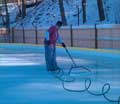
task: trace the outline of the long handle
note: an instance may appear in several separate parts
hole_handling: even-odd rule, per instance
[[[65,49],[68,55],[75,66],[77,66],[71,55],[66,47],[65,48]]]
[[[70,58],[75,66],[75,67],[79,67],[83,68],[88,71],[90,72],[92,71],[87,68],[83,66],[77,66],[71,55],[66,47],[65,48],[65,49]]]

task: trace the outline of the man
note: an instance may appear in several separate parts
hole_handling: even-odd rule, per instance
[[[59,21],[55,24],[57,25],[52,26],[46,31],[45,36],[44,42],[45,46],[45,57],[47,69],[49,71],[54,71],[59,70],[61,69],[57,66],[56,57],[56,44],[57,42],[61,44],[64,48],[66,47],[59,33],[58,32],[58,31],[62,25],[62,23],[63,22]]]

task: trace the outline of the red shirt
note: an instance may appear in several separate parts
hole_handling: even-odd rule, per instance
[[[48,29],[49,35],[50,44],[52,45],[56,45],[56,43],[58,39],[59,36],[57,27],[55,26],[53,26]]]

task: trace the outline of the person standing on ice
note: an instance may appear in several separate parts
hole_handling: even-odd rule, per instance
[[[50,27],[45,33],[45,37],[44,41],[45,47],[45,57],[47,69],[49,71],[55,71],[60,70],[60,69],[57,64],[56,57],[56,45],[57,41],[59,43],[65,48],[66,46],[63,41],[59,33],[58,32],[58,31],[62,25],[62,22],[60,21],[59,20],[56,24],[56,25]]]

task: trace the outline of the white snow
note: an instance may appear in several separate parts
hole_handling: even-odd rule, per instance
[[[23,21],[25,27],[33,27],[32,23],[33,24],[37,26],[40,27],[41,27],[53,25],[56,21],[61,20],[60,10],[58,0],[44,0],[36,7],[34,7],[27,9],[27,15]],[[119,24],[120,22],[120,5],[120,0],[103,0],[103,3],[105,15],[105,20],[103,21],[99,21],[98,9],[97,4],[97,0],[85,0],[87,1],[86,8],[86,23],[84,24],[93,24],[97,23],[102,24]],[[68,25],[73,24],[71,25],[77,26],[78,22],[77,24],[78,17],[77,13],[78,11],[77,6],[79,7],[80,11],[80,16],[79,21],[80,19],[80,24],[83,24],[82,11],[83,13],[81,2],[81,0],[62,0],[64,1],[64,5],[65,13]],[[17,23],[18,28],[20,26],[21,20]],[[14,26],[16,24],[15,22]],[[0,21],[2,21],[1,19]],[[13,24],[12,25],[13,27]]]

